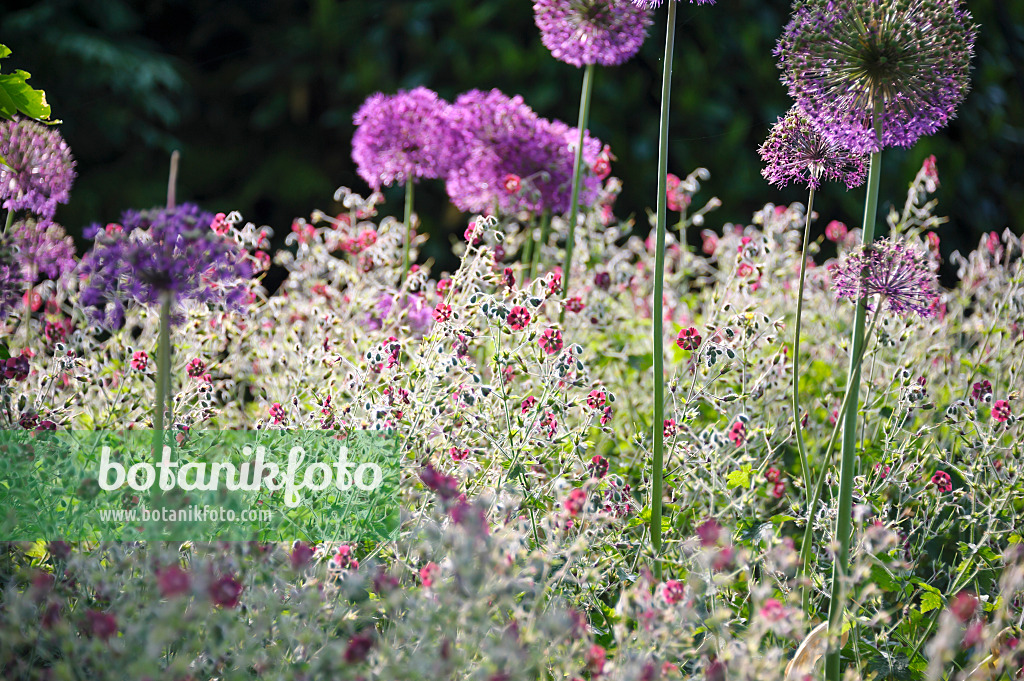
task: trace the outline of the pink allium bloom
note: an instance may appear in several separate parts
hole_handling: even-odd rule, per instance
[[[854,300],[879,296],[889,311],[896,314],[914,313],[926,319],[935,314],[934,303],[938,297],[938,282],[936,274],[923,256],[905,245],[891,239],[886,239],[861,248],[845,257],[833,271],[833,285],[837,298],[849,298]],[[869,302],[868,309],[874,309],[874,305]]]
[[[777,622],[785,619],[788,615],[787,610],[783,604],[774,598],[769,598],[764,601],[759,613],[762,618],[770,622]]]
[[[814,129],[831,141],[857,153],[875,152],[889,146],[911,147],[920,136],[933,134],[950,120],[969,89],[969,72],[977,30],[962,0],[923,3],[916,0],[893,0],[882,4],[874,0],[796,0],[792,19],[775,49],[784,82],[800,110],[807,115]],[[876,139],[874,109],[880,109],[881,140]]]
[[[0,166],[0,200],[4,209],[9,211],[26,210],[46,218],[52,218],[58,204],[68,203],[72,184],[76,176],[75,164],[68,146],[56,128],[25,119],[18,119],[0,122],[0,155],[5,159],[7,167]]]
[[[583,509],[586,501],[587,496],[585,491],[579,488],[574,488],[564,500],[563,505],[567,512],[572,516],[578,516]]]
[[[791,182],[804,185],[810,189],[817,189],[823,181],[841,181],[850,189],[864,183],[867,170],[865,155],[855,153],[836,143],[830,141],[814,130],[809,120],[802,112],[794,108],[778,120],[759,150],[760,155],[765,164],[761,174],[772,184],[782,188]]]
[[[647,10],[626,0],[536,0],[534,4],[535,22],[541,33],[541,40],[556,59],[578,67],[588,64],[598,64],[608,66],[621,64],[633,57],[644,41],[651,20]]]
[[[429,88],[419,87],[411,91],[400,91],[394,95],[375,94],[367,99],[352,119],[357,127],[352,143],[352,158],[356,162],[358,174],[376,191],[385,186],[446,176],[458,156],[452,152],[466,146],[466,134],[461,126],[456,125],[450,105]]]

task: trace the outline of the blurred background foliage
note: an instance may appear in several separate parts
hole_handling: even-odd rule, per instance
[[[350,158],[353,113],[369,94],[426,85],[451,100],[464,90],[497,88],[523,97],[541,115],[575,124],[582,71],[553,59],[539,41],[530,0],[217,0],[6,0],[0,12],[0,39],[14,51],[10,67],[27,69],[48,98],[77,159],[79,176],[71,201],[56,217],[74,233],[87,223],[116,221],[123,209],[163,203],[170,151],[181,148],[183,159],[178,195],[216,211],[240,210],[247,220],[273,226],[281,239],[295,216],[308,216],[313,207],[331,211],[333,190],[341,184],[367,194]],[[757,150],[774,121],[790,106],[771,51],[789,16],[789,0],[720,0],[715,7],[680,6],[673,92],[670,171],[682,176],[700,165],[712,171],[697,201],[717,195],[725,205],[709,217],[708,226],[719,230],[726,221],[745,224],[762,204],[807,200],[801,188],[773,189],[761,177]],[[973,248],[984,231],[1024,228],[1024,2],[971,0],[968,5],[980,27],[972,90],[953,124],[910,149],[885,152],[882,200],[902,206],[908,185],[926,156],[935,154],[941,181],[938,214],[952,218],[940,231],[944,253]],[[621,217],[635,215],[643,230],[655,198],[656,142],[664,17],[662,9],[639,56],[621,67],[598,69],[590,127],[618,156],[612,170],[625,184],[615,212]],[[463,231],[466,218],[449,205],[441,182],[420,184],[416,209],[431,236],[427,253],[450,267],[449,243]],[[863,190],[845,191],[834,184],[818,195],[819,231],[833,218],[858,226]],[[401,190],[391,190],[384,211],[401,215]]]

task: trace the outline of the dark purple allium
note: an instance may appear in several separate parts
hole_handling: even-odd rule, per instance
[[[642,8],[647,9],[660,7],[663,1],[664,0],[632,0],[635,5]],[[690,0],[691,4],[695,2],[699,5],[708,4],[714,4],[715,0]]]
[[[882,3],[872,0],[796,0],[793,17],[776,47],[783,83],[816,130],[835,143],[859,153],[876,152],[887,146],[909,147],[922,135],[932,134],[953,118],[969,87],[969,71],[977,30],[961,0],[892,0]],[[881,143],[876,139],[873,116],[876,106],[880,109]]]
[[[546,209],[558,213],[564,212],[569,208],[575,147],[579,136],[578,130],[563,123],[538,117],[520,96],[509,97],[495,89],[488,92],[473,90],[460,95],[453,106],[456,116],[471,138],[468,148],[458,159],[447,179],[448,194],[459,209],[470,212],[489,213],[496,209],[506,213],[522,211],[539,212]],[[579,201],[586,206],[597,198],[601,183],[591,169],[602,150],[601,141],[586,135],[584,143],[584,166]],[[504,180],[510,174],[520,177],[521,186],[518,192],[510,193],[505,189]]]
[[[184,204],[173,210],[159,208],[141,212],[128,211],[123,216],[122,229],[98,230],[94,247],[81,261],[80,272],[84,280],[81,290],[81,303],[92,310],[92,318],[118,328],[123,321],[125,303],[131,300],[144,305],[158,303],[163,292],[171,292],[176,303],[189,300],[241,309],[249,290],[244,280],[251,276],[251,267],[244,252],[234,241],[216,234],[210,226],[215,216],[191,204]]]
[[[915,313],[927,319],[935,314],[934,302],[938,299],[938,283],[936,274],[922,255],[902,244],[886,239],[858,249],[845,257],[832,271],[833,284],[837,297],[857,300],[879,295],[889,311],[896,314]],[[874,308],[869,302],[869,310]]]
[[[451,168],[454,150],[465,146],[464,134],[458,126],[453,125],[449,105],[434,92],[424,87],[418,87],[411,91],[400,91],[394,95],[375,94],[368,98],[356,113],[353,120],[357,127],[352,143],[352,158],[356,162],[358,174],[374,189],[426,178],[445,177]]]
[[[632,58],[642,45],[651,21],[648,11],[633,4],[628,0],[536,0],[534,4],[535,22],[541,33],[541,40],[556,59],[578,67],[585,64],[618,65]]]
[[[866,172],[865,157],[826,140],[823,136],[815,132],[806,116],[794,107],[785,116],[780,118],[759,150],[761,157],[765,164],[761,174],[772,184],[783,187],[791,181],[804,184],[810,189],[818,189],[822,180],[842,181],[850,189],[863,183]]]
[[[75,267],[75,247],[73,239],[67,235],[63,227],[47,218],[38,220],[31,218],[13,223],[10,231],[9,240],[16,250],[15,259],[21,266],[27,282],[34,284],[43,279],[60,280]]]
[[[0,165],[0,198],[5,209],[13,211],[25,209],[43,217],[52,218],[59,203],[67,203],[73,181],[76,175],[74,168],[75,164],[67,144],[56,129],[27,119],[0,121],[0,153],[10,170]]]

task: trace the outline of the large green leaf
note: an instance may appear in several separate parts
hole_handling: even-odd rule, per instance
[[[16,70],[12,73],[0,74],[0,115],[10,120],[17,112],[36,120],[49,119],[52,110],[47,103],[44,91],[33,89],[26,81],[30,78],[30,74],[22,70]],[[5,46],[0,44],[0,59],[6,58],[12,52]]]

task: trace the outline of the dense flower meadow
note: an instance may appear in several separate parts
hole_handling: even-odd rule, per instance
[[[900,187],[879,184],[882,149],[939,132],[967,92],[975,26],[958,0],[797,0],[775,55],[794,101],[760,148],[767,183],[807,187],[807,203],[766,204],[744,224],[715,224],[715,182],[705,169],[659,168],[657,208],[647,221],[617,214],[613,151],[587,132],[593,67],[626,63],[643,41],[657,11],[668,14],[663,117],[668,115],[676,0],[536,0],[539,37],[555,57],[584,71],[577,127],[539,116],[520,96],[472,90],[449,103],[427,88],[370,96],[356,114],[351,156],[370,190],[343,188],[289,226],[281,249],[271,227],[176,200],[173,163],[167,204],[85,228],[91,247],[80,254],[53,214],[71,195],[75,162],[56,129],[20,117],[0,124],[0,195],[7,219],[0,244],[0,424],[26,440],[53,431],[148,428],[186,441],[191,430],[374,430],[394,435],[401,446],[400,528],[389,542],[351,541],[343,535],[246,542],[80,542],[57,536],[0,544],[0,670],[4,679],[624,679],[1024,679],[1024,454],[1021,427],[1024,345],[1024,245],[1012,230],[991,231],[971,253],[952,253],[956,283],[940,285],[942,209],[933,198],[943,160],[932,157]],[[413,188],[440,186],[468,219],[454,272],[422,262]],[[817,214],[814,192],[867,191],[865,216]],[[402,218],[390,216],[379,189],[405,187]],[[274,264],[288,272],[277,291],[262,284]]]

